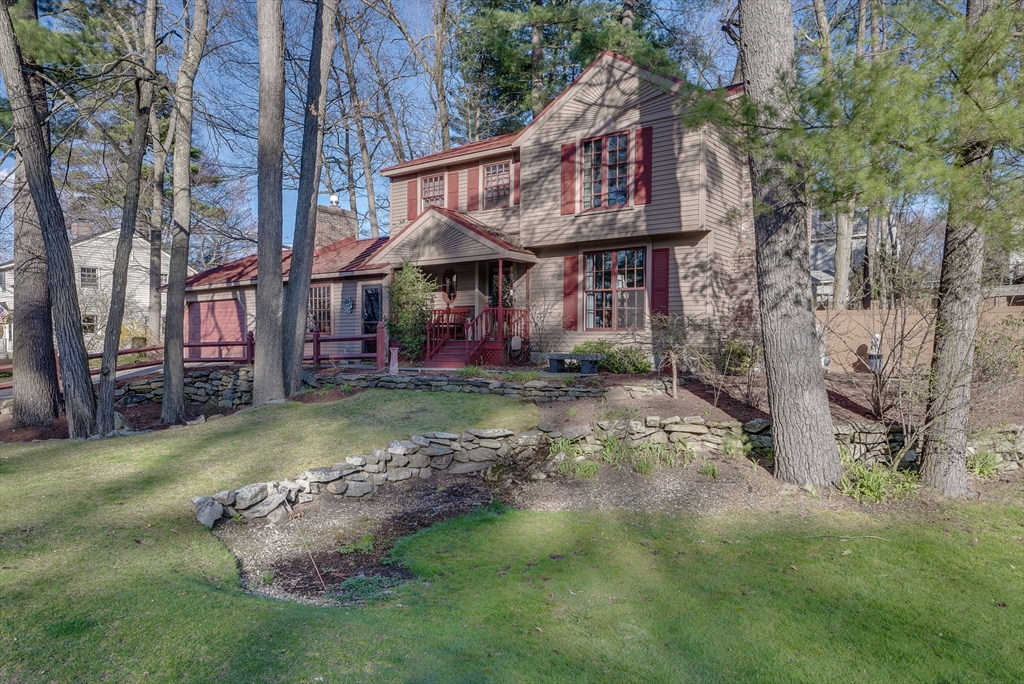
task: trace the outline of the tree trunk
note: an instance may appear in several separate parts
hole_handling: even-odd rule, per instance
[[[13,194],[14,224],[14,310],[17,321],[13,331],[13,355],[16,365],[13,382],[12,428],[28,426],[44,427],[53,423],[58,417],[58,386],[50,303],[47,282],[46,256],[37,213],[24,178],[24,169],[19,156],[15,163]]]
[[[533,118],[537,118],[544,108],[543,95],[543,64],[544,56],[543,33],[544,26],[540,19],[540,12],[543,0],[533,0],[532,4],[533,16],[531,31],[531,106]]]
[[[625,29],[632,29],[634,24],[636,0],[624,0],[622,5],[621,24]]]
[[[327,82],[336,45],[335,22],[338,6],[337,0],[319,0],[317,4],[309,62],[298,194],[288,288],[285,292],[282,327],[283,370],[285,391],[289,396],[301,390],[301,380],[310,284],[315,242],[318,192],[320,181],[320,153],[323,143],[323,121],[326,104]],[[355,75],[350,72],[349,83],[353,90],[350,97],[356,99],[353,82]],[[365,137],[361,135],[360,142],[365,154]],[[367,187],[372,188],[369,178],[371,171],[367,169]],[[362,131],[361,119],[357,117],[358,131]],[[373,231],[377,232],[374,217],[372,225]],[[346,64],[350,67],[346,49]],[[371,209],[373,200],[371,191],[370,197]]]
[[[153,152],[152,205],[150,212],[150,231],[149,235],[150,249],[150,265],[148,323],[148,335],[150,345],[159,344],[163,338],[162,329],[162,268],[163,252],[162,233],[164,217],[165,199],[164,195],[166,164],[176,125],[176,109],[171,109],[166,140],[161,140],[156,107],[150,106],[150,135]]]
[[[962,177],[959,184],[954,184],[949,200],[939,290],[921,473],[923,484],[951,498],[969,493],[966,476],[966,454],[972,374],[984,260],[984,232],[972,217],[984,209],[986,198],[977,191],[989,184],[994,147],[988,140],[971,140],[958,149],[954,163]],[[992,0],[969,0],[967,4],[967,22],[970,30],[991,7]],[[985,83],[981,83],[978,93],[964,92],[963,97],[985,98]],[[985,74],[979,81],[992,77]]]
[[[858,8],[856,38],[856,48],[855,57],[859,58],[864,55],[866,47],[866,38],[868,5],[868,0],[858,0]]]
[[[438,119],[438,126],[440,130],[442,150],[447,150],[451,148],[450,127],[450,116],[447,98],[446,76],[447,70],[445,66],[444,53],[449,37],[448,29],[450,21],[448,0],[435,0],[434,13],[434,56],[432,74],[434,85]]]
[[[48,149],[23,70],[23,61],[9,12],[10,0],[4,0],[0,14],[0,70],[11,106],[15,135],[15,147],[22,160],[27,184],[37,212],[44,243],[47,265],[47,280],[54,317],[69,435],[72,439],[88,437],[93,432],[95,404],[85,345],[82,335],[81,316],[66,225],[51,173]]]
[[[117,363],[125,305],[129,263],[137,222],[143,161],[146,152],[149,115],[153,100],[153,76],[156,70],[156,22],[157,0],[147,0],[144,18],[144,64],[137,67],[134,121],[126,174],[126,185],[112,275],[111,298],[104,336],[96,419],[98,434],[105,435],[114,430],[114,396]]]
[[[853,225],[854,221],[852,206],[848,204],[841,207],[836,216],[836,238],[834,258],[834,285],[833,305],[836,311],[846,310],[850,295],[849,290],[851,269]]]
[[[261,0],[257,4],[257,19],[259,39],[259,108],[257,165],[258,187],[258,275],[256,297],[256,340],[253,393],[253,405],[284,398],[282,319],[283,291],[282,261],[284,109],[285,94],[284,77],[284,34],[282,0]]]
[[[829,486],[839,482],[841,471],[819,359],[813,311],[808,247],[803,222],[803,189],[787,184],[781,163],[770,155],[771,133],[749,158],[755,206],[765,207],[755,218],[756,255],[759,299],[769,402],[772,417],[776,476],[790,483]],[[741,0],[741,52],[748,95],[755,105],[771,112],[761,120],[768,132],[796,118],[793,102],[785,97],[793,88],[794,48],[792,10],[788,0]]]
[[[12,428],[27,426],[44,427],[53,423],[59,415],[59,391],[53,337],[52,315],[47,284],[46,254],[38,216],[25,180],[25,173],[20,157],[16,155],[12,198],[14,213],[14,279],[17,284],[14,294],[14,309],[18,322],[13,331],[14,358],[18,367],[13,380]],[[37,118],[40,122],[47,156],[51,155],[49,126],[46,122],[49,113],[45,84],[39,66],[26,64],[28,87]],[[26,1],[21,4],[23,20],[38,22],[38,10],[35,2]]]
[[[181,423],[186,417],[184,403],[184,301],[188,266],[191,220],[191,191],[190,162],[193,122],[193,93],[194,81],[205,49],[208,27],[209,9],[208,0],[194,0],[194,13],[174,92],[174,105],[178,116],[174,134],[174,154],[172,162],[173,205],[172,212],[172,239],[167,288],[167,300],[164,341],[164,391],[161,416],[163,424]]]
[[[356,65],[354,56],[349,48],[345,31],[347,24],[347,20],[344,26],[339,24],[340,44],[345,64],[345,70],[349,92],[349,100],[354,114],[353,118],[356,130],[357,142],[359,146],[367,198],[367,213],[371,236],[374,240],[379,237],[379,229],[376,210],[372,162],[369,144],[365,131],[361,101],[358,95],[358,80],[355,73]]]

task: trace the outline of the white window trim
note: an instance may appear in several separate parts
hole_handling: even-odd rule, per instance
[[[480,192],[480,204],[479,211],[502,211],[510,209],[516,206],[514,202],[515,171],[514,166],[514,160],[511,158],[482,162],[478,166],[479,180],[478,185]],[[488,166],[495,166],[506,162],[509,166],[509,205],[486,208],[486,175],[485,168]],[[468,177],[467,179],[467,193],[468,191]]]

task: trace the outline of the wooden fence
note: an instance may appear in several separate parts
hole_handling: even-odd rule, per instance
[[[387,344],[384,322],[379,322],[375,333],[343,336],[324,335],[317,331],[307,335],[305,360],[318,369],[324,361],[355,360],[375,360],[377,372],[385,369]],[[208,342],[186,342],[184,346],[185,363],[212,363],[249,365],[253,363],[255,351],[255,335],[250,331],[243,340]],[[163,364],[163,344],[143,347],[118,350],[117,372],[159,366]],[[325,352],[323,346],[329,343],[358,343],[360,348],[375,347],[372,352]],[[145,358],[121,364],[120,357],[141,355]],[[14,362],[0,365],[0,372],[14,372]],[[0,383],[0,390],[13,388],[12,380]],[[214,349],[219,353],[215,356],[203,356],[203,350]],[[88,355],[89,361],[102,359],[102,353]],[[231,350],[235,352],[240,349],[241,353],[220,355],[220,350]],[[101,368],[90,368],[90,375],[100,375]]]

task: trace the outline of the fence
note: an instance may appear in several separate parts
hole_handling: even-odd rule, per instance
[[[340,336],[321,335],[318,330],[306,336],[306,347],[310,350],[303,359],[318,369],[323,361],[352,360],[375,360],[377,370],[381,372],[385,368],[387,344],[384,322],[379,322],[375,334]],[[255,335],[250,331],[243,340],[208,342],[184,342],[185,363],[208,363],[214,361],[227,364],[252,364],[255,357]],[[118,359],[125,356],[141,356],[144,358],[128,363],[117,363],[116,372],[159,366],[163,364],[163,344],[143,347],[118,350]],[[363,348],[374,347],[372,352],[324,352],[323,345],[328,343],[358,343]],[[14,363],[0,364],[0,373],[14,372]],[[220,355],[219,351],[243,349],[240,355]],[[219,353],[215,356],[202,356],[205,349],[216,349]],[[0,383],[0,390],[12,389],[13,381]],[[90,361],[102,359],[102,352],[87,356]],[[101,368],[90,368],[90,375],[100,375]]]

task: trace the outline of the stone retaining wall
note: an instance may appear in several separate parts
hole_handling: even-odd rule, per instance
[[[582,384],[564,385],[556,381],[536,380],[521,383],[493,379],[463,378],[456,376],[434,375],[367,375],[342,373],[334,376],[320,376],[319,381],[320,386],[329,383],[339,386],[347,385],[362,388],[403,389],[418,391],[489,394],[521,397],[540,403],[552,401],[564,401],[582,398],[602,398],[606,392],[602,384]]]
[[[640,420],[597,421],[593,426],[560,426],[544,423],[535,430],[518,433],[503,428],[471,429],[462,434],[428,431],[329,466],[309,468],[290,479],[274,482],[262,482],[193,499],[199,522],[211,528],[220,518],[267,518],[272,522],[285,522],[295,507],[312,502],[318,496],[358,498],[368,496],[387,483],[415,478],[430,479],[435,472],[458,474],[482,473],[487,479],[496,479],[502,470],[518,466],[534,480],[546,479],[567,456],[566,451],[578,451],[577,459],[602,452],[608,439],[614,438],[634,447],[644,444],[672,445],[706,456],[734,448],[741,451],[771,449],[771,422],[760,418],[747,422],[706,420],[700,416],[677,417],[648,416]],[[903,430],[870,424],[836,425],[836,441],[857,458],[869,463],[887,461],[902,447]],[[975,448],[988,448],[1001,455],[1003,470],[1016,469],[1024,454],[1024,448],[1019,439],[1020,429],[1011,426],[1003,430],[989,431],[986,443]],[[556,449],[571,443],[574,449]],[[484,386],[463,385],[481,390]]]
[[[237,368],[215,369],[197,369],[186,371],[184,378],[184,396],[186,402],[201,403],[212,403],[221,408],[230,409],[252,403],[252,366],[245,366]],[[119,385],[115,391],[115,404],[119,406],[130,406],[141,403],[162,401],[164,382],[162,374],[136,380],[131,380]]]

